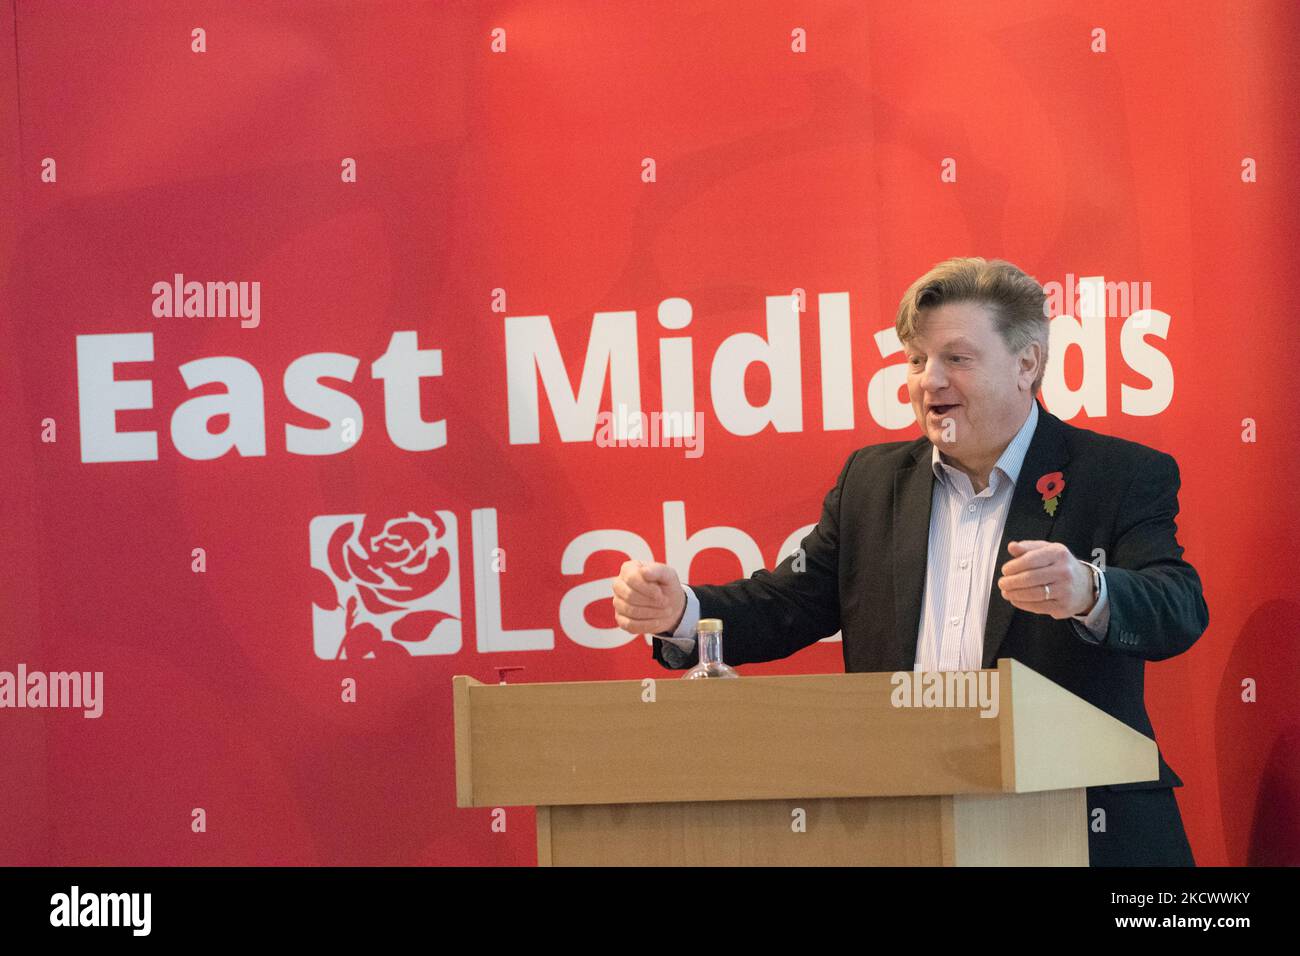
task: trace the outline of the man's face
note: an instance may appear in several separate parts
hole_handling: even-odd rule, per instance
[[[959,302],[926,309],[919,318],[920,334],[904,345],[908,363],[907,382],[911,403],[922,430],[943,453],[971,467],[990,466],[1024,420],[1036,369],[1024,367],[997,331],[990,308],[977,303]]]

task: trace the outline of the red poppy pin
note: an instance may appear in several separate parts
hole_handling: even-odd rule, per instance
[[[1059,495],[1066,485],[1062,472],[1056,471],[1044,475],[1037,481],[1036,490],[1042,495],[1046,512],[1053,517],[1059,501]]]

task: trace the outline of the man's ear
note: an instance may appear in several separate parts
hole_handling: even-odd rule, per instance
[[[1018,381],[1026,390],[1030,390],[1041,369],[1042,361],[1042,348],[1040,342],[1034,341],[1026,345],[1020,352],[1018,357],[1019,365]]]

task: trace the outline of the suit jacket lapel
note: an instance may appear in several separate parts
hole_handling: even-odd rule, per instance
[[[1042,476],[1051,472],[1064,471],[1069,458],[1064,425],[1058,418],[1047,412],[1040,404],[1038,421],[1018,477],[994,566],[983,644],[983,668],[995,667],[997,655],[1017,609],[1003,597],[998,587],[1002,566],[1012,558],[1007,545],[1014,540],[1049,540],[1056,516],[1047,514],[1042,497],[1036,486]],[[1063,493],[1058,507],[1069,507],[1065,502],[1069,496]]]
[[[913,451],[911,459],[895,472],[893,491],[893,525],[894,529],[893,582],[895,616],[892,646],[890,656],[894,670],[910,670],[914,666],[927,564],[929,527],[931,517],[934,476],[931,458],[933,445],[924,438]]]

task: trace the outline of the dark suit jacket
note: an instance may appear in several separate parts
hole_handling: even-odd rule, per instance
[[[1197,571],[1185,561],[1175,535],[1179,470],[1174,457],[1140,444],[1069,425],[1039,406],[1039,419],[1017,481],[998,552],[984,637],[984,668],[994,667],[998,657],[1014,658],[1148,737],[1156,737],[1144,704],[1144,663],[1168,658],[1187,650],[1208,627],[1208,612]],[[723,586],[693,585],[702,615],[724,621],[724,659],[734,665],[780,659],[840,630],[846,672],[895,672],[914,668],[926,568],[933,481],[930,440],[922,438],[872,445],[851,454],[824,502],[820,523],[801,541],[806,570],[793,571],[793,555],[775,567]],[[1101,644],[1087,642],[1075,623],[1013,608],[996,587],[1010,540],[1037,539],[1064,543],[1076,557],[1092,562],[1094,549],[1102,548],[1110,609],[1108,630]],[[1035,485],[1043,474],[1062,471],[1065,484],[1054,516],[1048,515]],[[1112,786],[1111,791],[1183,785],[1160,755],[1158,780]],[[662,641],[653,640],[653,656],[666,667],[693,667],[699,653],[665,661]]]

